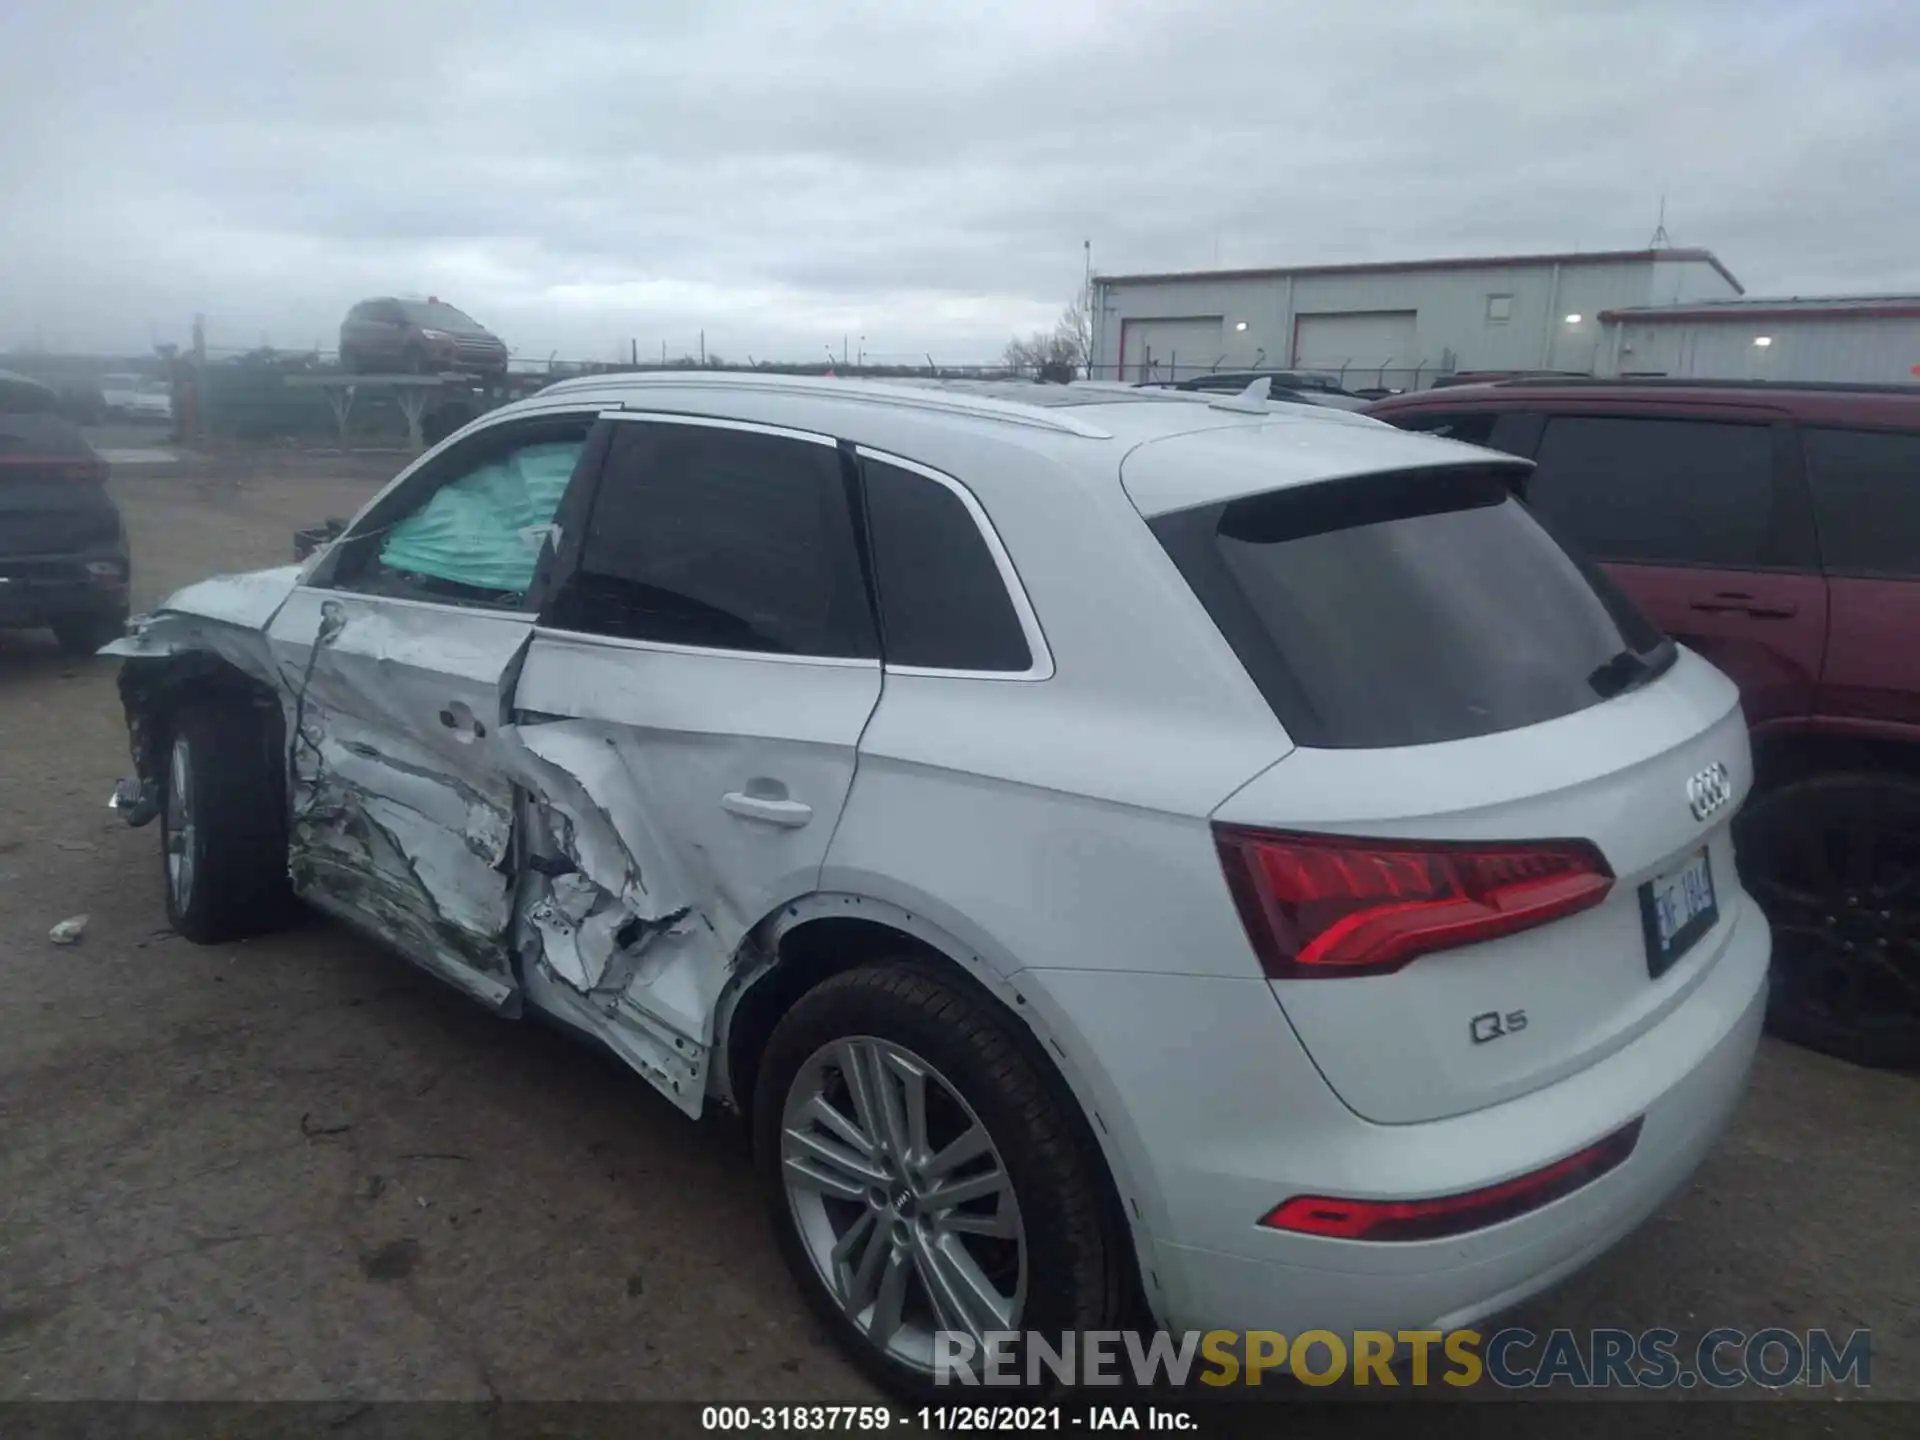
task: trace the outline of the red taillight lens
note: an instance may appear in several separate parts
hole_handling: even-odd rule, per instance
[[[1259,1222],[1269,1228],[1332,1238],[1371,1241],[1407,1241],[1440,1238],[1490,1226],[1541,1207],[1588,1184],[1623,1163],[1636,1147],[1643,1120],[1637,1120],[1597,1143],[1540,1170],[1492,1187],[1443,1197],[1408,1201],[1350,1200],[1311,1196],[1294,1197],[1275,1208]]]
[[[1614,880],[1598,849],[1588,842],[1562,840],[1497,844],[1379,840],[1283,833],[1216,824],[1215,835],[1226,877],[1251,941],[1269,977],[1294,979],[1381,974],[1400,968],[1418,955],[1506,936],[1593,907],[1606,897]]]

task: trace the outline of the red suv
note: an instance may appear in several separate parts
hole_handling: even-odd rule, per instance
[[[1770,1020],[1776,1033],[1862,1064],[1900,1065],[1920,1062],[1920,387],[1556,378],[1522,379],[1389,397],[1367,412],[1400,426],[1503,450],[1535,461],[1523,496],[1548,527],[1601,564],[1655,622],[1737,680],[1753,736],[1758,784],[1738,827],[1742,875],[1774,924],[1775,958]]]

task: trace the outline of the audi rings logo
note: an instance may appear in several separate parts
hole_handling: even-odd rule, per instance
[[[1696,820],[1704,820],[1727,804],[1732,799],[1733,789],[1729,773],[1724,763],[1716,762],[1688,779],[1687,794],[1691,812]]]

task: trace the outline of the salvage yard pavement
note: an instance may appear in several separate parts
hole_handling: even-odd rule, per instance
[[[195,948],[166,929],[155,831],[127,831],[104,804],[128,757],[111,661],[65,659],[38,633],[0,633],[0,1233],[0,1398],[869,1400],[873,1396],[814,1325],[773,1249],[740,1133],[724,1116],[693,1124],[615,1062],[540,1027],[503,1022],[369,945],[320,921],[235,945]],[[1865,1072],[1769,1041],[1736,1124],[1684,1193],[1614,1253],[1513,1317],[1536,1330],[1569,1327],[1873,1330],[1873,1397],[1920,1399],[1920,1076]],[[209,574],[289,560],[293,531],[354,510],[392,472],[394,460],[266,455],[119,466],[114,484],[132,540],[138,606]],[[55,925],[87,916],[72,944],[53,943]]]

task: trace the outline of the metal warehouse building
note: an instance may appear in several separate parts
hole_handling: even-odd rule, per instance
[[[1544,369],[1594,373],[1609,357],[1601,314],[1738,298],[1742,286],[1711,251],[1665,247],[1647,250],[1094,277],[1092,374],[1095,378],[1174,379],[1216,369],[1272,367],[1324,370],[1341,374],[1348,386],[1423,387],[1437,375],[1462,370]]]
[[[1753,299],[1617,309],[1600,313],[1607,343],[1600,373],[1672,375],[1681,377],[1912,383],[1920,376],[1920,296]]]

